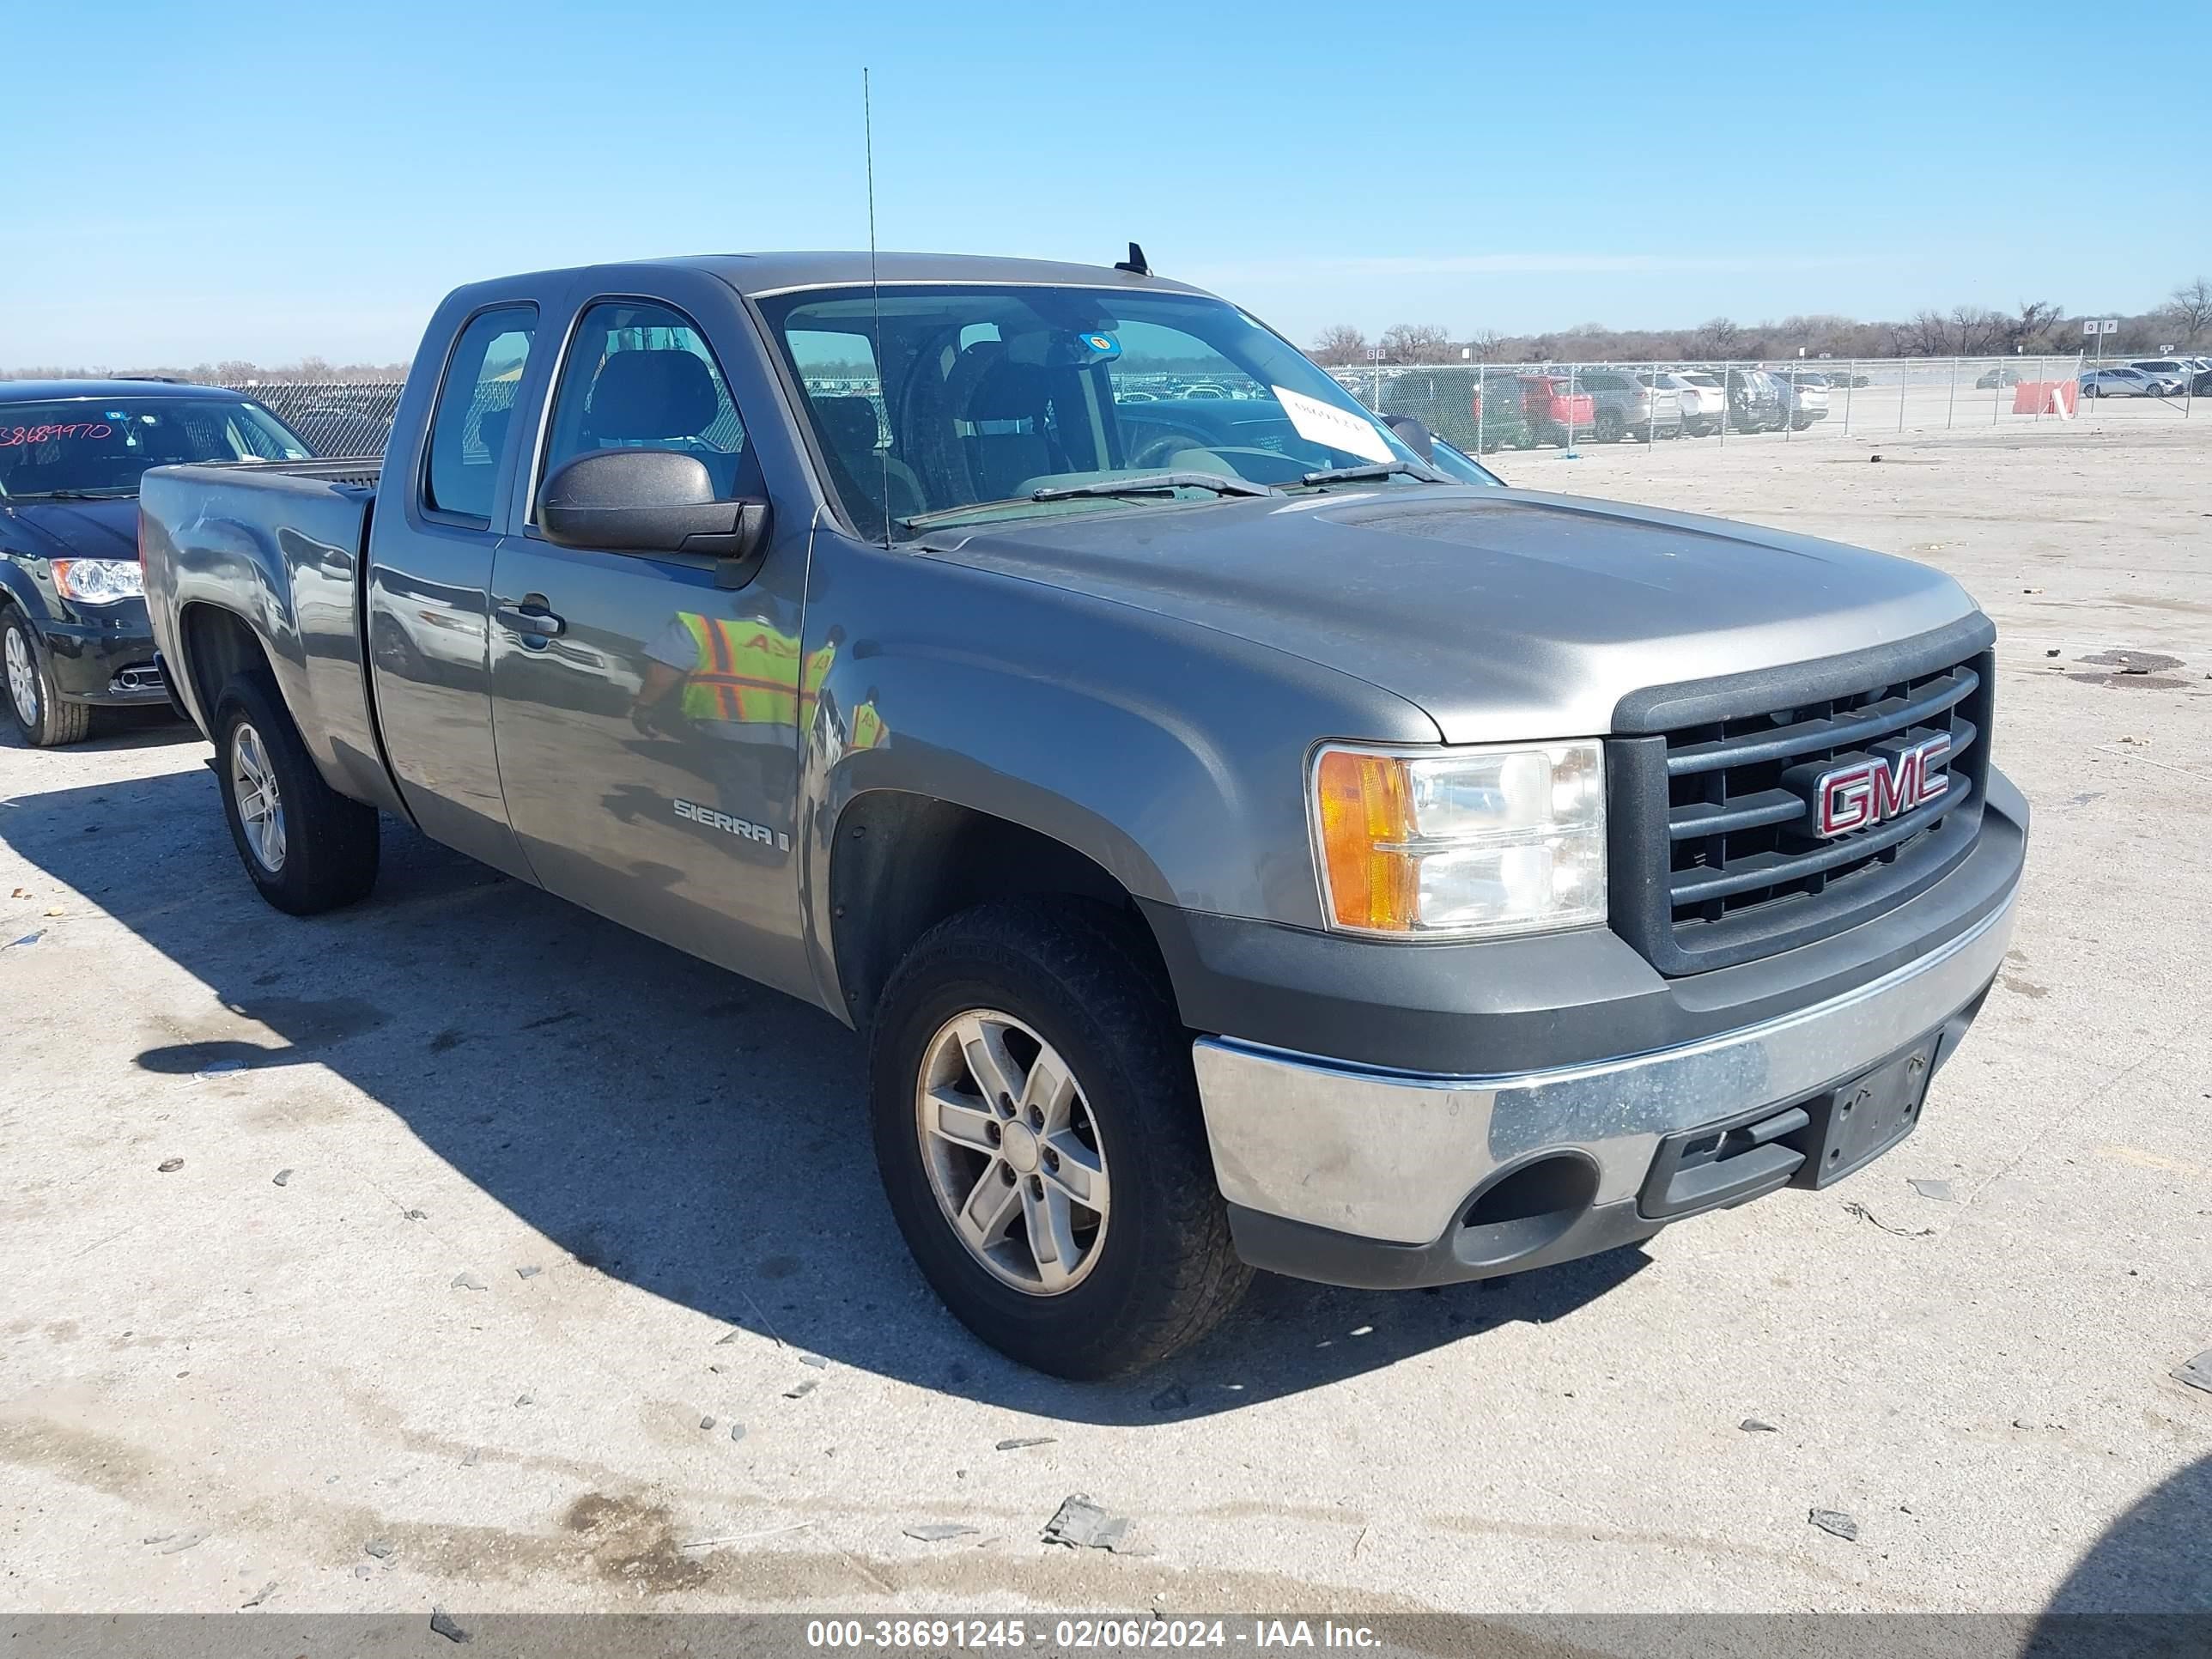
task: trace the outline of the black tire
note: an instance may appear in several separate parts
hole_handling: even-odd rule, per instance
[[[1037,1370],[1079,1381],[1103,1378],[1151,1366],[1210,1330],[1236,1305],[1252,1274],[1236,1253],[1208,1149],[1185,1031],[1140,924],[1100,904],[1024,901],[979,907],[951,918],[924,936],[893,973],[878,1011],[870,1044],[872,1114],[877,1161],[893,1214],[921,1271],[953,1314],[985,1342]],[[994,1009],[1024,1023],[1063,1057],[1088,1110],[1111,1182],[1110,1216],[1097,1238],[1097,1260],[1073,1286],[1050,1296],[1022,1291],[992,1273],[954,1231],[926,1168],[915,1107],[922,1066],[933,1040],[954,1018],[975,1009]]]
[[[82,741],[91,730],[93,711],[88,705],[64,701],[56,693],[49,664],[35,629],[20,612],[9,608],[0,611],[0,703],[5,703],[10,719],[26,743],[33,747],[57,747]],[[17,659],[27,665],[29,678],[24,688],[33,704],[27,716],[20,702],[9,668]]]
[[[1619,442],[1626,436],[1626,423],[1620,414],[1614,410],[1605,409],[1598,410],[1595,419],[1594,434],[1595,440],[1601,442]]]
[[[270,678],[262,671],[234,677],[216,699],[215,716],[216,769],[226,818],[242,863],[264,899],[278,909],[295,915],[316,915],[357,902],[372,890],[379,868],[379,823],[374,809],[336,793],[320,777]],[[236,758],[241,732],[250,728],[276,788],[283,840],[273,869],[252,843],[239,799]]]

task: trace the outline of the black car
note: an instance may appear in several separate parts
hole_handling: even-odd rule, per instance
[[[0,650],[1,702],[28,744],[48,747],[83,738],[95,708],[167,702],[145,608],[137,538],[138,480],[148,467],[184,461],[307,459],[308,447],[264,407],[237,392],[195,385],[147,381],[0,381]]]
[[[1728,402],[1727,422],[1729,429],[1742,432],[1779,431],[1790,424],[1790,419],[1784,386],[1773,374],[1757,369],[1732,368],[1721,371]]]

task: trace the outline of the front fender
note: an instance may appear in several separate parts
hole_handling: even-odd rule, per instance
[[[1312,744],[1327,738],[1434,744],[1440,735],[1432,720],[1407,701],[1340,672],[1205,627],[1022,579],[933,560],[925,554],[851,544],[817,535],[805,619],[808,653],[828,661],[803,738],[800,827],[802,903],[825,988],[835,988],[829,874],[840,817],[857,798],[886,789],[939,799],[1024,827],[1081,853],[1136,898],[1193,910],[1318,928],[1322,919],[1306,822],[1305,771]]]

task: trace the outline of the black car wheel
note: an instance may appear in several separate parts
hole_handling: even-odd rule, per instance
[[[1595,422],[1595,435],[1597,441],[1604,442],[1618,442],[1626,435],[1626,424],[1623,417],[1616,410],[1602,409],[1596,412]]]
[[[1015,900],[981,906],[946,920],[915,945],[886,986],[873,1025],[870,1082],[875,1155],[893,1215],[922,1273],[953,1313],[983,1340],[1021,1363],[1065,1378],[1098,1379],[1153,1364],[1209,1330],[1232,1308],[1251,1276],[1233,1246],[1206,1137],[1188,1042],[1150,940],[1130,918],[1097,905]]]
[[[215,715],[216,769],[227,819],[242,862],[263,897],[281,911],[301,915],[318,914],[358,901],[374,886],[379,864],[379,824],[374,809],[337,793],[322,779],[272,683],[264,673],[248,672],[232,678],[217,700]]]
[[[35,629],[19,613],[9,611],[0,630],[0,667],[4,667],[5,700],[10,717],[26,742],[34,747],[58,746],[81,741],[90,731],[92,711],[88,705],[64,701],[57,694]]]

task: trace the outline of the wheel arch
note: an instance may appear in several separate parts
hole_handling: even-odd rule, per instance
[[[236,674],[258,669],[273,674],[271,659],[252,625],[237,611],[208,600],[195,600],[185,605],[179,614],[179,636],[183,659],[177,678],[182,686],[189,686],[202,729],[212,738],[216,702],[223,687]]]
[[[1089,852],[1030,825],[941,796],[884,788],[856,795],[843,805],[830,832],[827,889],[828,969],[847,1017],[864,1030],[872,1021],[885,983],[901,959],[928,930],[953,915],[984,902],[1019,898],[1062,898],[1122,910],[1138,921],[1157,958],[1158,946],[1132,889]]]

